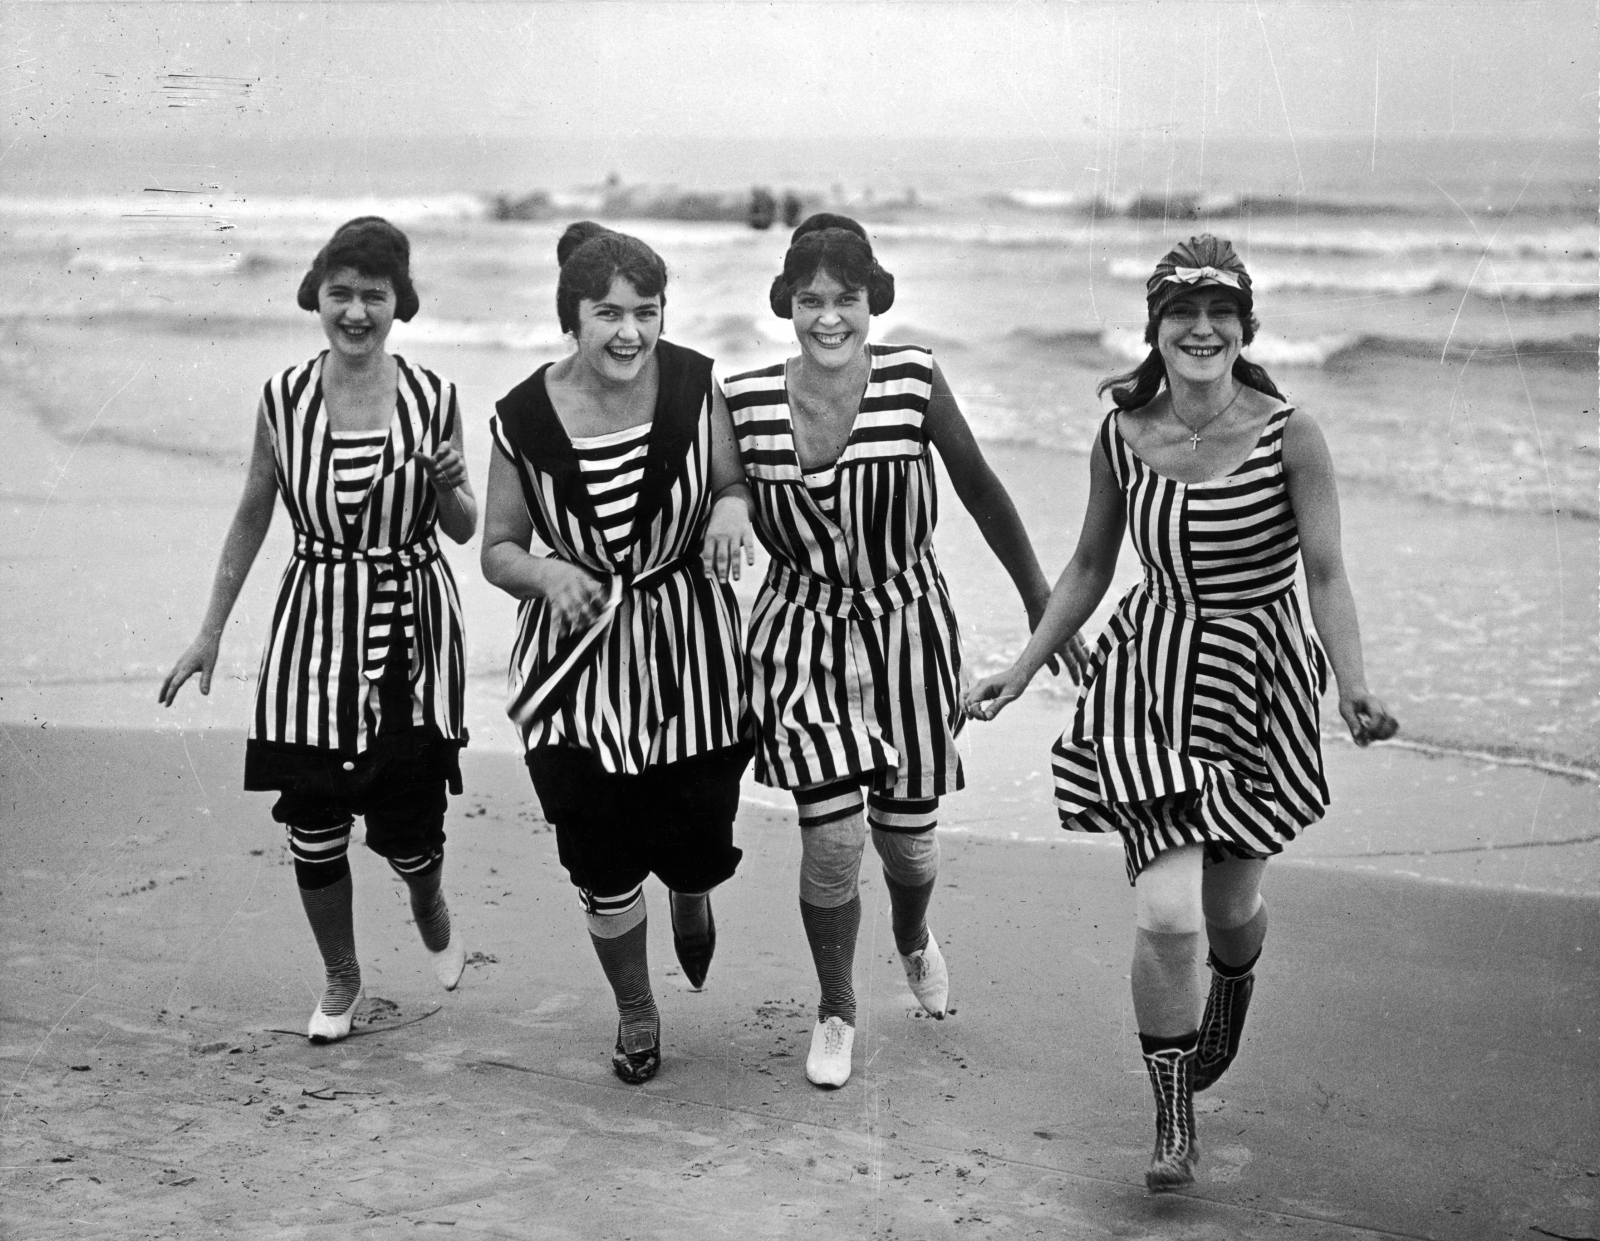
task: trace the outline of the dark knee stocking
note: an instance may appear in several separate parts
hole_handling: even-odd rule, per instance
[[[853,987],[853,962],[861,915],[861,902],[857,894],[843,904],[832,908],[821,908],[802,900],[800,904],[802,919],[822,991],[818,1009],[818,1021],[823,1022],[836,1015],[853,1027],[856,1020],[856,1005]]]
[[[1226,977],[1238,977],[1251,972],[1263,946],[1268,927],[1267,905],[1263,901],[1250,919],[1236,927],[1222,927],[1207,921],[1206,931],[1214,969]]]
[[[301,900],[325,966],[325,988],[320,1004],[321,1011],[328,1016],[339,1016],[346,1012],[355,1001],[361,989],[361,974],[357,958],[353,925],[353,886],[347,861],[343,863],[343,875],[339,879],[315,888],[300,888]]]
[[[623,1045],[628,1049],[654,1044],[659,1034],[659,1014],[654,1001],[648,971],[647,938],[647,921],[641,911],[636,924],[618,936],[608,937],[595,933],[593,925],[600,918],[590,915],[591,940],[604,973],[613,990],[618,1010]]]
[[[451,921],[448,906],[442,891],[442,851],[416,858],[389,859],[390,868],[407,884],[411,912],[424,945],[431,952],[441,952],[450,945]]]

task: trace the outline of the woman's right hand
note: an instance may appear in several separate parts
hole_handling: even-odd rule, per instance
[[[1002,673],[989,676],[975,683],[964,696],[964,707],[968,717],[986,722],[993,720],[1006,705],[1022,695],[1031,679],[1022,677],[1014,667]]]
[[[563,560],[548,557],[543,564],[545,580],[542,598],[552,612],[558,634],[586,628],[598,618],[606,601],[606,591],[601,582],[586,570]]]
[[[177,661],[163,682],[158,693],[158,700],[163,706],[170,707],[174,702],[182,685],[197,671],[200,675],[200,693],[208,697],[212,678],[220,647],[220,633],[198,637]]]

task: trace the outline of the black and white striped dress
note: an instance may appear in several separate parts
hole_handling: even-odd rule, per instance
[[[924,420],[933,388],[932,358],[928,349],[906,345],[871,345],[871,374],[853,428],[833,472],[803,470],[795,446],[783,363],[734,377],[723,384],[755,504],[755,527],[772,560],[752,613],[748,645],[751,700],[758,724],[755,778],[770,786],[795,789],[860,775],[879,792],[904,800],[936,797],[964,786],[956,735],[962,726],[960,642],[954,615],[932,548],[937,509],[935,473]]]
[[[699,558],[710,510],[712,372],[710,359],[662,340],[656,345],[660,391],[651,424],[573,445],[548,398],[545,365],[500,401],[491,424],[496,446],[515,467],[534,532],[551,554],[588,570],[605,584],[611,603],[593,626],[583,632],[560,634],[543,600],[523,600],[510,662],[508,713],[517,725],[525,748],[569,746],[592,751],[609,774],[630,774],[739,744],[745,710],[739,610],[732,588],[705,575]],[[632,510],[621,523],[619,504]]]
[[[451,438],[459,414],[454,386],[398,355],[396,412],[385,432],[349,435],[333,432],[321,389],[324,354],[276,375],[263,389],[262,406],[273,448],[278,491],[295,530],[294,552],[282,579],[262,662],[247,751],[246,788],[283,788],[302,761],[325,761],[330,752],[351,761],[367,753],[380,731],[419,728],[456,747],[464,740],[464,631],[456,586],[436,540],[437,501],[433,486],[412,454],[434,453]],[[383,690],[386,670],[407,680]]]
[[[1055,801],[1066,829],[1123,833],[1130,881],[1163,849],[1203,843],[1243,857],[1276,854],[1306,826],[1321,818],[1329,799],[1321,762],[1318,706],[1327,676],[1324,652],[1303,621],[1295,587],[1299,545],[1282,456],[1283,431],[1292,407],[1273,414],[1248,460],[1227,477],[1187,485],[1158,474],[1136,456],[1118,431],[1115,413],[1106,418],[1098,441],[1124,496],[1129,535],[1144,567],[1144,579],[1124,596],[1095,647],[1071,725],[1053,747]]]

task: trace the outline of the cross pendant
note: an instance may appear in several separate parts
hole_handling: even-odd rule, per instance
[[[1190,437],[1191,441],[1191,450],[1197,452],[1200,436],[1198,432],[1192,432]]]

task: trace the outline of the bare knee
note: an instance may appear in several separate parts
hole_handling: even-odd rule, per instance
[[[1141,929],[1162,934],[1187,934],[1202,931],[1204,923],[1201,902],[1201,873],[1202,856],[1198,846],[1186,846],[1159,854],[1141,872],[1135,884],[1137,926]]]

